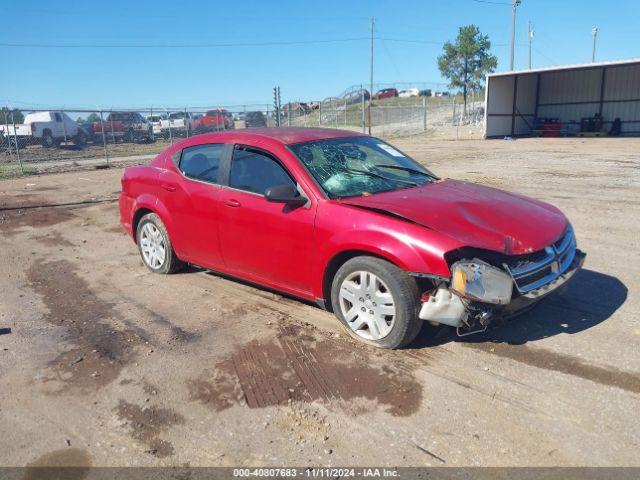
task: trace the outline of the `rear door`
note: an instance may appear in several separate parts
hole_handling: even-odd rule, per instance
[[[218,234],[220,222],[219,200],[220,196],[220,166],[226,150],[231,151],[231,145],[220,144],[205,144],[188,147],[175,154],[174,160],[175,165],[169,167],[160,175],[161,199],[169,211],[172,219],[172,227],[171,236],[177,252],[185,260],[214,269],[221,265],[220,246]]]
[[[316,201],[299,187],[294,177],[276,157],[265,151],[251,147],[237,145],[234,149],[226,186],[221,190],[220,205],[220,243],[223,259],[228,269],[243,277],[302,293],[311,293],[311,265],[314,248],[314,228]],[[297,207],[267,201],[264,197],[264,191],[270,186],[289,184],[297,188],[300,193],[310,199],[305,206]]]

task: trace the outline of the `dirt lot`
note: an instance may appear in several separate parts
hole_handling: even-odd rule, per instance
[[[143,267],[135,246],[119,229],[116,199],[121,171],[117,169],[34,176],[0,182],[0,266],[0,465],[67,463],[79,465],[390,465],[494,465],[640,465],[640,325],[640,244],[640,139],[539,139],[508,141],[444,141],[413,136],[395,143],[441,175],[465,179],[542,198],[559,206],[572,220],[581,246],[588,254],[586,266],[565,291],[548,299],[527,315],[463,341],[427,327],[409,349],[394,352],[380,351],[352,343],[339,329],[332,316],[310,305],[195,269],[172,276],[154,276]]]

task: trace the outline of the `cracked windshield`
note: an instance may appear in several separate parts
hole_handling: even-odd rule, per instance
[[[435,175],[393,147],[376,138],[364,137],[338,138],[290,145],[291,149],[306,167],[320,185],[331,197],[336,198],[359,196],[424,185],[438,179]]]

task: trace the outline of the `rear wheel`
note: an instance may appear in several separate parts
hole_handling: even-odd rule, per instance
[[[168,274],[173,273],[183,268],[184,264],[176,255],[172,247],[167,230],[159,217],[154,213],[150,213],[142,217],[138,224],[136,231],[137,244],[144,264],[154,273]]]
[[[133,130],[134,129],[127,129],[124,133],[123,138],[123,142],[131,143],[134,142],[135,138],[135,136]]]
[[[399,349],[411,342],[417,335],[423,323],[418,317],[419,293],[415,280],[390,262],[373,257],[361,256],[345,262],[335,275],[332,284],[332,304],[333,310],[350,335],[357,339],[381,348]]]
[[[43,132],[42,143],[43,147],[47,148],[51,148],[55,145],[55,141],[53,137],[51,131],[47,130]]]
[[[79,131],[74,139],[74,144],[79,147],[83,147],[86,145],[87,141],[87,137],[85,133],[81,131]]]

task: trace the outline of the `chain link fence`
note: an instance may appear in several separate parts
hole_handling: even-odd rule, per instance
[[[357,89],[337,98],[330,98],[316,102],[289,102],[281,107],[278,114],[271,105],[260,104],[225,107],[114,109],[15,109],[7,106],[0,109],[0,178],[31,174],[87,168],[106,168],[118,165],[140,163],[147,161],[180,139],[204,133],[251,127],[274,127],[279,114],[280,126],[338,128],[367,133],[370,123],[372,135],[389,138],[406,135],[423,134],[452,139],[477,138],[482,136],[483,100],[470,96],[465,110],[461,97],[422,97],[371,99],[367,90]]]
[[[388,138],[420,134],[425,134],[450,139],[480,138],[483,133],[484,109],[484,99],[476,95],[469,95],[466,106],[461,96],[396,98],[369,101],[368,92],[363,91],[357,99],[352,97],[342,98],[332,97],[319,102],[306,104],[298,102],[288,104],[283,107],[281,125],[286,126],[316,127],[346,129],[368,133],[371,124],[371,135]]]
[[[175,142],[194,135],[245,127],[275,126],[275,118],[272,106],[262,104],[237,106],[232,108],[158,108],[93,110],[89,109],[57,109],[45,110],[17,109],[6,107],[0,108],[0,178],[28,174],[61,171],[83,168],[105,168],[122,164],[141,163],[153,157]]]

